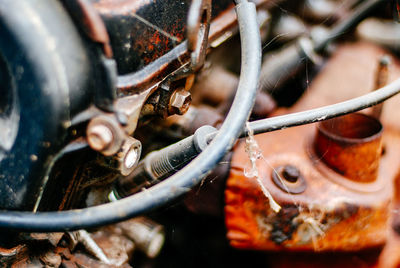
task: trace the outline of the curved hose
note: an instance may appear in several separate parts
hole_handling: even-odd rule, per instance
[[[129,197],[110,203],[88,208],[56,212],[24,212],[4,211],[0,212],[0,227],[5,228],[32,231],[43,231],[47,232],[73,230],[89,228],[113,223],[134,217],[154,209],[171,201],[182,195],[198,184],[205,175],[220,161],[227,151],[231,149],[248,118],[255,100],[261,64],[261,44],[258,26],[255,5],[242,0],[236,6],[242,50],[242,62],[240,79],[237,92],[229,113],[220,130],[210,145],[199,156],[180,171],[168,179],[147,190]]]

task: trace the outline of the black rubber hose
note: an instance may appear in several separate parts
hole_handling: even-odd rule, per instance
[[[256,20],[257,16],[254,3],[249,3],[245,0],[241,0],[236,7],[242,50],[242,62],[240,79],[237,92],[229,113],[220,130],[211,143],[200,155],[180,171],[168,179],[145,191],[118,201],[89,208],[55,212],[40,212],[36,213],[28,212],[0,211],[0,227],[27,231],[50,232],[82,229],[110,224],[137,216],[166,204],[187,192],[201,181],[204,176],[208,174],[234,144],[250,114],[254,102],[258,84],[261,61],[261,44],[258,25]]]

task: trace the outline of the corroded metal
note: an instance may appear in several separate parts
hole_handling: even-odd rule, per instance
[[[379,121],[372,117],[359,113],[355,113],[321,122],[318,127],[315,144],[315,148],[318,155],[327,165],[342,175],[356,182],[371,182],[375,181],[378,173],[379,163],[381,152],[381,142],[382,126]]]
[[[355,176],[347,176],[338,172],[325,163],[324,156],[328,147],[317,153],[315,142],[319,131],[316,125],[303,126],[266,134],[256,135],[255,138],[263,155],[256,163],[261,182],[281,207],[279,212],[273,211],[256,178],[247,178],[244,171],[251,166],[243,143],[238,146],[232,159],[232,166],[225,193],[225,219],[227,230],[227,236],[231,245],[237,248],[280,251],[357,251],[382,246],[387,240],[388,221],[391,211],[389,205],[392,199],[393,189],[392,183],[397,176],[400,163],[400,140],[399,123],[392,118],[399,101],[394,99],[386,104],[382,118],[385,129],[381,134],[380,125],[366,116],[356,116],[369,119],[359,121],[368,135],[359,137],[361,143],[381,138],[385,150],[380,150],[380,145],[367,145],[373,152],[375,161],[380,158],[379,167],[372,179],[362,180]],[[375,68],[377,60],[386,52],[372,45],[360,43],[341,47],[334,55],[332,59],[315,79],[303,98],[289,110],[280,110],[274,114],[280,114],[312,108],[341,101],[369,91],[374,87]],[[286,165],[295,166],[303,176],[307,184],[305,191],[299,194],[290,194],[274,183],[271,175],[278,168]],[[353,170],[363,171],[366,167],[355,158],[348,158]],[[394,74],[399,75],[399,67],[396,63],[393,67]],[[341,152],[349,149],[344,145]]]
[[[0,248],[0,266],[3,267],[127,267],[131,267],[132,255],[136,249],[143,251],[149,258],[153,258],[159,254],[162,248],[165,237],[163,226],[145,217],[139,217],[113,225],[108,226],[89,232],[82,230],[66,233],[46,233],[24,234],[21,241],[24,242],[17,246],[6,248]]]
[[[244,171],[249,165],[249,160],[244,152],[244,144],[239,146],[232,160],[232,167],[225,194],[225,219],[228,232],[227,235],[231,245],[240,248],[264,250],[348,250],[352,251],[384,244],[386,237],[386,222],[388,218],[388,206],[390,202],[391,192],[390,182],[395,175],[391,165],[399,160],[400,155],[394,148],[386,152],[385,158],[381,162],[381,169],[377,182],[366,185],[354,182],[338,174],[325,165],[319,158],[313,158],[313,149],[311,141],[316,130],[314,126],[289,129],[274,133],[255,136],[264,155],[265,160],[258,160],[258,169],[262,183],[268,189],[275,200],[282,208],[278,214],[269,207],[268,201],[254,178],[248,178],[244,176]],[[274,168],[288,164],[296,166],[303,175],[308,186],[302,194],[289,194],[274,183],[271,177]],[[383,136],[384,141],[390,141],[393,146],[400,146],[400,135],[392,132]]]
[[[390,56],[386,55],[379,60],[379,61],[376,73],[375,84],[375,89],[381,88],[387,85],[389,77],[389,70],[391,62],[391,60]],[[382,113],[383,106],[383,102],[382,104],[377,105],[372,108],[371,115],[374,117],[379,119]]]
[[[306,190],[307,184],[303,176],[300,172],[295,166],[291,165],[286,165],[284,166],[280,166],[274,169],[271,175],[272,175],[272,179],[275,184],[282,190],[288,193],[293,194],[298,194],[303,192]]]
[[[190,55],[187,41],[184,41],[184,34],[186,29],[185,20],[187,15],[176,12],[186,12],[188,6],[186,1],[157,1],[161,10],[165,6],[163,15],[165,25],[161,29],[171,35],[172,39],[162,34],[154,28],[143,22],[138,21],[136,13],[140,16],[145,15],[144,18],[155,25],[160,27],[159,22],[155,23],[151,20],[160,20],[153,14],[152,3],[146,1],[138,2],[131,0],[126,0],[117,5],[110,5],[110,0],[104,0],[93,4],[97,8],[107,25],[114,22],[106,22],[114,14],[119,14],[123,17],[129,17],[123,26],[122,31],[126,28],[129,32],[121,35],[126,39],[115,39],[122,44],[113,45],[113,36],[110,37],[113,47],[124,50],[123,57],[123,64],[127,66],[126,68],[119,68],[122,75],[119,77],[118,86],[119,95],[129,95],[155,85],[162,79],[190,61]],[[212,16],[208,38],[208,43],[210,44],[230,32],[232,37],[234,32],[237,32],[237,26],[236,15],[234,9],[234,4],[229,0],[224,0],[220,1],[213,1],[212,6]],[[258,7],[274,5],[274,1],[268,0],[259,0],[255,2]],[[121,27],[117,26],[108,26],[111,30],[115,28],[119,30],[113,31],[108,31],[115,34],[121,31]],[[135,27],[127,27],[131,20],[136,22]],[[175,8],[177,4],[181,4],[184,8]],[[156,39],[150,38],[154,34],[158,35]],[[137,54],[142,56],[135,60]],[[118,60],[118,52],[114,51]],[[173,35],[177,38],[174,42]],[[128,59],[126,55],[132,55]],[[139,26],[140,30],[134,28]],[[172,12],[172,16],[168,14]],[[131,31],[135,29],[139,31]]]
[[[200,69],[203,65],[205,60],[206,53],[208,46],[208,36],[210,27],[211,15],[211,0],[193,0],[189,10],[188,17],[187,29],[188,49],[191,54],[191,68],[195,71]]]
[[[175,90],[170,99],[170,101],[169,114],[173,115],[175,114],[182,115],[186,113],[190,106],[191,102],[191,96],[190,92],[189,92],[184,89],[178,89],[176,90]]]

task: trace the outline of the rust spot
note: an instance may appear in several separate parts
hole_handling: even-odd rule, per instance
[[[287,240],[292,239],[292,233],[298,228],[298,224],[293,222],[293,219],[299,215],[299,211],[297,207],[293,206],[289,206],[287,207],[283,207],[273,220],[272,223],[273,228],[271,232],[271,240],[277,244],[280,244]]]

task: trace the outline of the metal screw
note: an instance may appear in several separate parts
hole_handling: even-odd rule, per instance
[[[283,167],[282,174],[284,178],[284,179],[290,182],[295,183],[298,179],[300,175],[300,171],[294,166],[290,165],[286,165]]]
[[[99,124],[100,125],[95,125],[89,128],[87,134],[87,140],[91,148],[92,148],[97,151],[101,151],[105,149],[111,145],[114,139],[112,131],[107,126]]]
[[[112,264],[112,263],[104,253],[103,251],[97,244],[86,230],[79,230],[75,232],[69,232],[67,233],[72,241],[75,243],[74,248],[77,243],[81,243],[88,252],[101,261],[106,264]]]
[[[106,156],[110,156],[115,154],[120,150],[123,143],[127,137],[125,130],[122,127],[115,116],[116,115],[109,113],[111,114],[105,114],[99,115],[91,119],[87,127],[86,133],[87,141],[90,146],[93,150],[97,151]]]
[[[184,89],[177,89],[172,95],[170,99],[170,114],[176,114],[183,115],[189,109],[191,102],[191,96],[190,92],[189,92]]]

